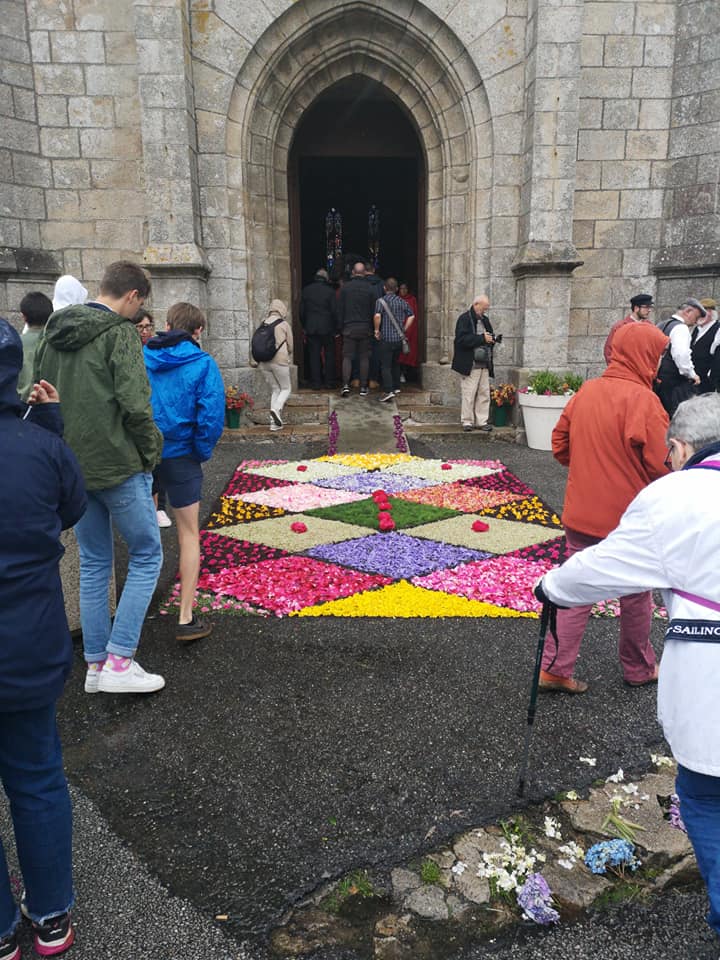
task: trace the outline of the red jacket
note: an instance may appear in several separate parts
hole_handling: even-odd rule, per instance
[[[668,472],[664,464],[666,453],[665,435],[669,419],[652,387],[659,359],[668,341],[667,337],[651,324],[632,323],[620,326],[614,336],[612,358],[606,371],[598,378],[586,382],[565,408],[552,434],[552,447],[555,458],[569,469],[562,520],[565,527],[593,537],[603,538],[615,528],[629,503],[647,484]]]

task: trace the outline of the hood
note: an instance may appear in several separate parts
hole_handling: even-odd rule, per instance
[[[148,341],[144,348],[144,356],[147,369],[153,372],[162,372],[197,361],[203,357],[204,353],[188,331],[181,330],[173,330],[159,333]]]
[[[130,322],[112,311],[83,305],[73,305],[51,314],[45,329],[45,339],[55,349],[62,352],[75,352],[109,329],[120,324]]]
[[[67,306],[83,304],[88,300],[88,291],[78,280],[71,275],[64,275],[59,278],[55,285],[52,301],[53,306],[53,310],[59,310]]]
[[[612,340],[612,360],[601,376],[633,380],[651,388],[656,375],[660,358],[669,341],[668,337],[651,324],[645,323],[629,323],[618,328]]]
[[[9,409],[18,409],[22,406],[20,398],[17,392],[17,381],[23,362],[23,351],[22,342],[19,335],[6,319],[0,318],[0,411]]]
[[[270,304],[268,314],[268,318],[280,317],[284,320],[287,316],[287,307],[284,302],[278,299],[273,299]]]

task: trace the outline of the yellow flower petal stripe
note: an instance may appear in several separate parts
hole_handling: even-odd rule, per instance
[[[395,618],[446,617],[538,618],[535,613],[521,613],[515,610],[415,586],[404,579],[397,583],[376,590],[368,591],[335,601],[308,607],[292,612],[291,616],[309,617],[324,616],[351,617],[391,617]]]
[[[337,454],[322,456],[316,459],[319,461],[332,462],[341,464],[362,470],[374,470],[383,469],[394,464],[422,459],[408,454]]]

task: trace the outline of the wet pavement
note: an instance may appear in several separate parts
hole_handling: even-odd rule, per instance
[[[325,881],[369,864],[380,870],[436,846],[444,838],[517,809],[517,776],[538,622],[523,620],[266,619],[252,616],[218,617],[213,637],[189,647],[177,646],[169,617],[149,619],[137,657],[145,668],[165,674],[167,689],[149,697],[88,696],[83,693],[81,651],[59,712],[68,775],[81,800],[79,918],[78,960],[130,957],[132,943],[156,959],[267,957],[267,933],[289,907]],[[650,769],[649,751],[666,751],[655,717],[655,690],[624,687],[616,654],[617,622],[596,619],[590,625],[576,672],[592,685],[583,698],[542,697],[533,740],[530,801],[584,785],[621,767],[632,773]],[[704,957],[703,894],[668,895],[644,913],[621,921],[617,912],[563,930],[497,946],[495,955],[511,957],[640,957],[643,925],[657,931],[664,957]],[[498,457],[556,509],[561,508],[565,471],[546,453],[475,438],[412,444],[418,455]],[[221,445],[206,473],[205,514],[241,458],[315,457],[325,448],[281,442]],[[161,586],[166,591],[174,573],[173,529],[162,532],[167,554]],[[221,911],[234,917],[220,934],[213,931],[212,917]],[[691,953],[673,952],[667,941],[673,930]],[[360,953],[324,953],[323,957],[360,960]],[[581,755],[598,757],[595,770],[578,762]],[[116,882],[93,882],[93,867]],[[653,636],[659,649],[663,628],[657,623]],[[491,955],[484,946],[467,957]]]

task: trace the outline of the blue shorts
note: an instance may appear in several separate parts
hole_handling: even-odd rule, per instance
[[[154,473],[159,485],[164,488],[172,507],[181,508],[197,503],[201,500],[203,475],[200,463],[189,456],[162,459]]]

